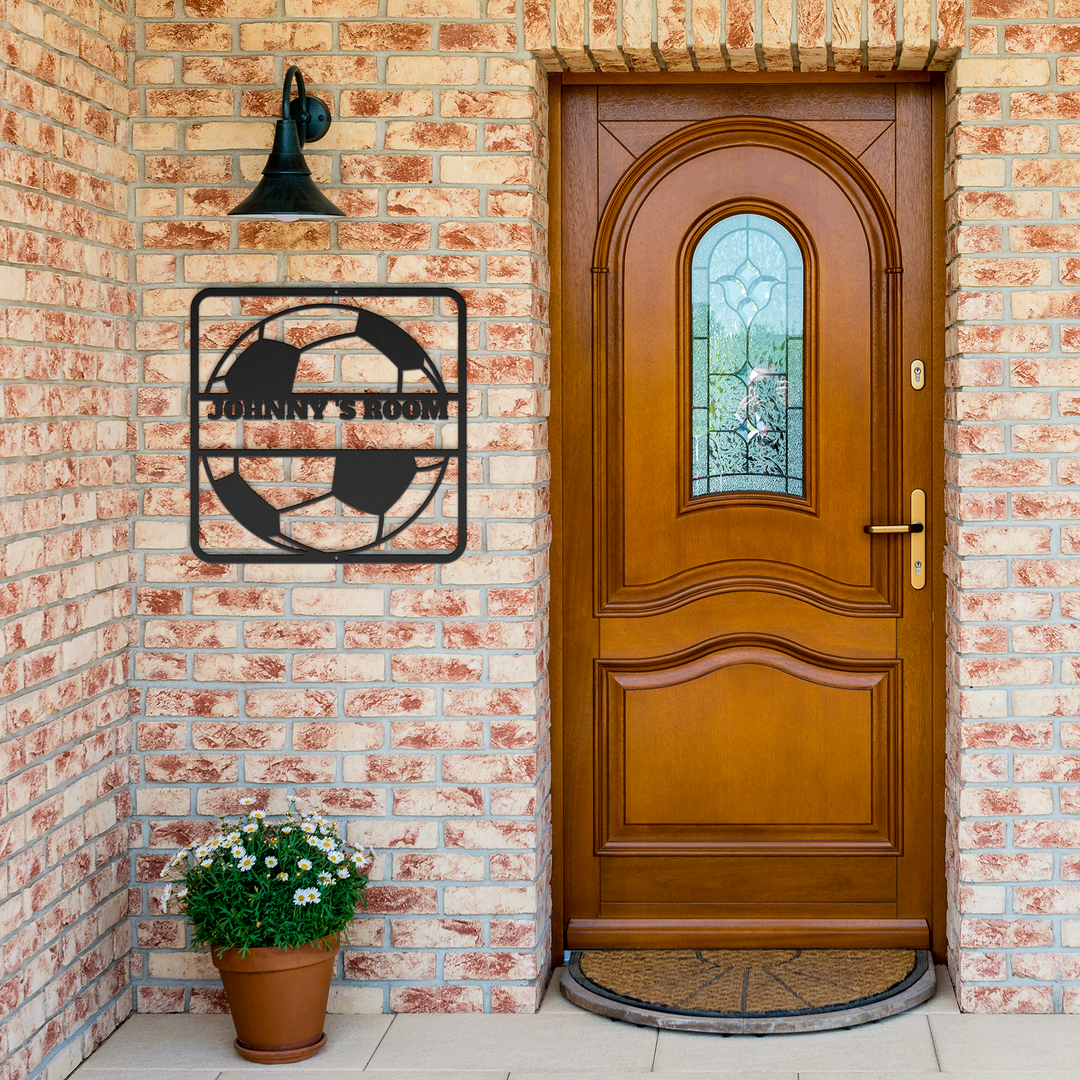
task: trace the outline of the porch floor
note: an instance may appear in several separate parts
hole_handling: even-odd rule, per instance
[[[538,1015],[428,1014],[332,1015],[327,1018],[328,1046],[314,1058],[287,1066],[262,1066],[243,1061],[231,1047],[234,1034],[229,1016],[183,1015],[132,1015],[73,1075],[74,1080],[238,1080],[255,1070],[299,1080],[493,1080],[538,1080],[572,1072],[577,1080],[625,1080],[647,1073],[661,1080],[910,1080],[945,1074],[957,1080],[1013,1080],[1022,1074],[1080,1078],[1080,1016],[959,1014],[945,968],[939,968],[936,997],[905,1014],[847,1030],[791,1035],[725,1037],[639,1028],[582,1011],[561,998],[557,986],[563,969],[556,970]]]

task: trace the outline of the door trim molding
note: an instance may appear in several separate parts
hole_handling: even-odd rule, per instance
[[[549,76],[549,266],[551,274],[551,407],[549,429],[552,464],[551,493],[552,541],[551,548],[550,655],[552,776],[551,965],[559,966],[570,935],[593,930],[590,920],[575,920],[572,929],[567,923],[566,831],[574,827],[566,815],[564,711],[578,706],[566,700],[563,655],[568,627],[563,591],[569,586],[565,536],[582,522],[565,520],[563,469],[567,438],[573,451],[573,433],[567,435],[561,413],[564,395],[562,303],[563,291],[563,231],[574,228],[574,206],[564,207],[561,184],[563,151],[562,86],[644,85],[777,84],[855,86],[868,83],[932,82],[933,90],[933,194],[934,198],[933,305],[931,368],[926,391],[934,395],[934,431],[944,432],[945,229],[943,163],[946,132],[944,77],[937,73],[892,71],[847,73],[761,73],[757,76],[728,72],[702,73],[557,73]],[[946,655],[944,579],[937,560],[944,542],[944,441],[938,437],[931,452],[937,484],[929,491],[929,530],[934,546],[929,563],[941,583],[934,596],[933,669],[927,673],[933,684],[933,791],[941,798],[945,790]],[[939,963],[946,953],[946,925],[949,902],[945,863],[945,813],[936,813],[934,820],[933,930],[921,923],[899,922],[890,942],[910,932],[914,948],[929,942]],[[677,927],[653,927],[634,920],[631,928],[678,947]],[[744,926],[749,944],[779,940],[773,935],[764,940],[759,931],[775,935],[777,927],[761,922]],[[871,926],[852,925],[853,944],[874,947]],[[717,923],[715,940],[731,941],[730,925]],[[598,935],[588,939],[598,947],[608,947],[612,940]],[[819,925],[823,945],[826,934],[833,940],[833,924]]]
[[[879,919],[823,919],[795,922],[779,919],[655,920],[642,919],[571,919],[567,928],[564,948],[581,949],[643,948],[822,948],[827,947],[924,949],[929,947],[930,931],[925,920]]]

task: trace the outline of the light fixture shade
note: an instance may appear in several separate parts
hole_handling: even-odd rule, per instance
[[[326,197],[314,183],[302,153],[305,137],[309,142],[321,137],[329,126],[329,117],[322,105],[312,98],[310,112],[302,77],[296,67],[291,67],[286,76],[283,98],[283,118],[276,122],[274,141],[259,183],[247,198],[229,212],[229,216],[264,219],[269,217],[285,221],[345,217],[345,213]],[[289,83],[295,75],[301,96],[294,102],[289,102]],[[301,136],[294,113],[304,126],[305,134]]]

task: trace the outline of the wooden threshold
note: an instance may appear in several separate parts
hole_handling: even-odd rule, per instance
[[[782,948],[902,948],[925,949],[930,947],[929,926],[925,920],[881,919],[867,920],[856,919],[784,920],[757,919],[735,920],[570,919],[566,933],[565,948],[573,949]]]

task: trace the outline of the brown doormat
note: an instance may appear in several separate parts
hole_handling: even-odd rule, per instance
[[[792,1032],[851,1026],[907,1010],[932,995],[935,983],[934,968],[927,950],[825,949],[704,949],[700,950],[627,950],[572,953],[562,988],[564,995],[582,1007],[640,1024],[727,1033]]]

